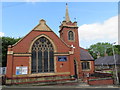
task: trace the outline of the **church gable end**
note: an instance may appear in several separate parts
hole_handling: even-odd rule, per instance
[[[59,52],[65,48],[67,49],[63,52],[67,52],[66,51],[68,52],[69,48],[55,33],[50,29],[46,23],[46,21],[42,19],[41,21],[40,19],[40,23],[30,32],[24,37],[16,43],[17,44],[12,45],[13,52],[16,53],[26,53],[30,52],[29,49],[30,51],[31,44],[32,44],[35,39],[36,41],[36,38],[38,38],[42,36],[48,37],[55,45],[57,47],[61,47],[59,48],[58,48],[58,52]]]
[[[47,31],[52,31],[47,25],[45,20],[41,19],[40,22],[33,30],[34,30]]]

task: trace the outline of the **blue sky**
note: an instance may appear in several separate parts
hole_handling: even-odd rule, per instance
[[[65,15],[65,11],[66,5],[65,7],[66,2],[26,2],[3,2],[2,5],[2,31],[0,31],[4,33],[4,36],[17,37],[22,37],[24,36],[30,31],[38,24],[40,19],[45,19],[47,23],[48,26],[58,35],[60,34],[58,33],[59,29],[60,22],[61,22],[65,19],[63,18]],[[91,39],[93,40],[85,39],[84,41],[84,37],[87,36],[85,37],[92,38],[88,36],[90,35],[87,33],[88,35],[80,35],[83,33],[86,34],[83,29],[84,29],[84,26],[87,25],[86,27],[92,27],[92,25],[96,24],[97,27],[99,27],[99,25],[103,27],[108,24],[106,24],[103,26],[102,26],[106,20],[110,21],[110,22],[114,19],[110,20],[109,19],[118,15],[118,3],[116,2],[68,2],[69,12],[70,17],[71,21],[75,21],[74,18],[77,18],[78,26],[79,27],[80,27],[79,31],[81,34],[79,34],[80,38],[80,45],[85,48],[86,48],[95,43],[100,41],[100,37],[99,39]],[[115,38],[110,40],[103,38],[105,39],[101,41],[108,42],[113,42],[118,38]],[[96,31],[98,30],[95,27]],[[107,29],[108,31],[108,26]],[[111,32],[112,34],[112,29]],[[111,25],[113,25],[112,23]],[[101,28],[103,29],[105,28]],[[89,28],[88,30],[90,30]],[[100,31],[99,33],[101,33]],[[93,36],[95,36],[94,34]],[[81,31],[82,29],[82,32]],[[91,31],[92,33],[92,30]]]

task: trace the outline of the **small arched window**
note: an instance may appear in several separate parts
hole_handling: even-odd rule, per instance
[[[74,40],[74,35],[73,31],[69,31],[68,34],[68,40]]]
[[[34,42],[34,43],[32,47],[32,56],[31,69],[31,73],[42,73],[45,72],[43,73],[48,72],[54,72],[54,49],[52,44],[47,38],[43,37],[42,37],[38,39]]]

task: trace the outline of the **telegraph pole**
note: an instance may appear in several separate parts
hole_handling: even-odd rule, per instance
[[[119,80],[117,67],[116,62],[115,51],[113,45],[113,44],[117,43],[116,42],[112,44],[112,48],[114,61],[115,65],[115,70],[116,80],[116,84],[119,84]]]

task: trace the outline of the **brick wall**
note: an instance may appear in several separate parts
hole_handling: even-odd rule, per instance
[[[26,84],[33,83],[47,83],[51,84],[52,82],[56,82],[56,83],[60,81],[61,82],[67,81],[70,80],[75,80],[71,78],[70,75],[54,75],[52,76],[43,76],[29,77],[30,78],[26,77],[22,77],[10,78],[6,78],[6,83],[7,85],[16,84],[25,84],[28,83]]]
[[[93,85],[113,85],[114,83],[113,79],[111,78],[99,78],[97,79],[90,79],[88,80],[88,84]]]

